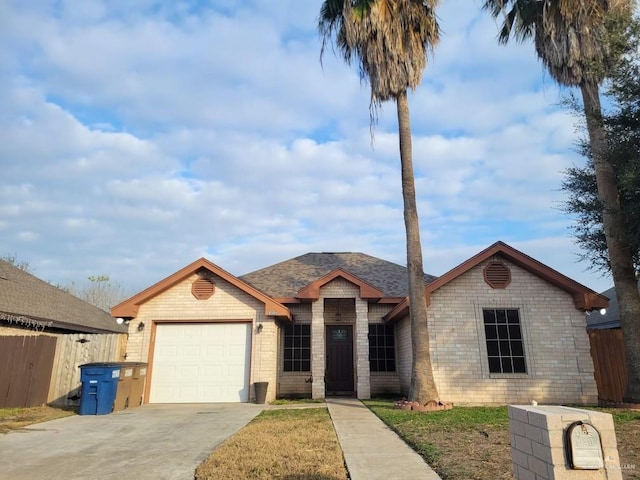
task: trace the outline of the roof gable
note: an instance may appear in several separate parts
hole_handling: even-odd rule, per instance
[[[393,298],[397,301],[408,294],[408,280],[406,267],[378,258],[358,252],[329,252],[315,253],[311,252],[241,276],[240,278],[273,298],[288,302],[295,301],[299,291],[321,278],[339,269],[350,274],[383,293],[383,298]],[[425,284],[436,277],[425,275]]]
[[[175,285],[194,273],[203,268],[218,276],[259,301],[265,305],[265,315],[272,316],[282,317],[290,319],[291,315],[287,308],[270,297],[259,291],[247,283],[243,281],[204,258],[199,259],[116,306],[111,309],[111,315],[115,317],[133,318],[137,316],[139,306]]]
[[[341,278],[359,287],[360,291],[360,298],[370,300],[379,299],[384,296],[383,292],[352,274],[340,268],[339,268],[320,278],[298,291],[297,298],[304,300],[317,300],[320,295],[320,288],[329,283],[337,278]]]
[[[67,292],[24,271],[5,261],[0,260],[0,316],[5,320],[29,324],[29,320],[35,321],[35,324],[76,332],[91,333],[126,333],[126,327],[117,325],[113,320],[109,313]]]
[[[502,257],[553,285],[572,295],[575,307],[580,310],[593,310],[607,307],[609,298],[594,291],[508,245],[503,242],[499,241],[459,265],[427,285],[425,289],[425,295],[428,306],[430,302],[430,297],[433,292],[494,256]],[[397,318],[407,314],[409,301],[408,297],[387,314],[386,319]]]

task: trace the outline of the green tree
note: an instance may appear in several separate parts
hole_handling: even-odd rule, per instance
[[[621,208],[625,224],[625,241],[630,245],[636,272],[640,274],[640,49],[640,21],[635,19],[628,25],[624,25],[621,33],[614,36],[622,53],[607,76],[604,93],[608,97],[610,106],[605,109],[603,120],[608,140],[607,160],[612,164],[615,171]],[[568,195],[563,205],[566,212],[577,217],[571,229],[584,252],[580,258],[589,262],[592,269],[610,273],[609,259],[603,226],[602,207],[598,194],[594,167],[588,139],[582,137],[579,142],[579,152],[587,158],[586,166],[575,166],[567,170],[561,188]],[[584,117],[582,106],[572,97],[566,102],[572,110]]]
[[[428,54],[440,39],[435,10],[439,0],[325,0],[321,8],[318,27],[323,40],[321,53],[322,57],[328,44],[333,43],[348,64],[357,63],[361,80],[368,80],[371,86],[370,109],[373,128],[378,107],[385,101],[391,100],[396,102],[399,131],[399,143],[406,242],[413,360],[409,398],[423,404],[430,400],[439,400],[434,378],[430,354],[422,254],[414,180],[410,120],[407,89],[415,89],[420,83]]]
[[[579,87],[581,95],[599,199],[602,207],[602,221],[610,265],[618,301],[627,359],[628,383],[625,401],[640,402],[640,296],[638,292],[631,246],[625,240],[625,223],[618,196],[618,188],[614,167],[608,160],[607,136],[603,120],[599,89],[613,57],[607,31],[608,22],[614,15],[622,18],[631,16],[632,1],[626,0],[611,2],[607,0],[485,0],[484,6],[495,17],[504,16],[498,38],[501,43],[506,43],[512,37],[521,41],[533,38],[536,54],[555,81],[561,85]]]

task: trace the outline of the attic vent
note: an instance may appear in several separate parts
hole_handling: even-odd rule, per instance
[[[192,293],[195,298],[199,300],[205,300],[210,298],[214,294],[215,288],[215,284],[213,280],[208,278],[200,277],[192,283]]]
[[[484,271],[484,281],[490,286],[495,289],[503,289],[507,287],[511,280],[510,269],[502,263],[495,262],[488,264]]]

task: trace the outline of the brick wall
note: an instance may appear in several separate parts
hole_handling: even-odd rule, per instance
[[[281,329],[279,335],[279,345],[277,358],[278,372],[278,386],[276,394],[279,397],[290,397],[311,398],[312,394],[311,372],[284,372],[283,365],[284,361],[283,356],[284,330]],[[312,311],[311,310],[311,304],[294,304],[288,305],[296,324],[311,324]]]
[[[397,372],[372,372],[370,380],[371,387],[371,394],[373,397],[378,396],[399,396],[401,392],[400,378]]]
[[[254,398],[253,383],[257,381],[269,381],[267,400],[275,398],[277,374],[277,359],[279,328],[274,320],[264,316],[264,304],[219,277],[214,276],[216,287],[214,295],[206,300],[198,300],[191,294],[191,283],[199,277],[194,274],[141,305],[137,317],[129,323],[129,339],[127,347],[127,361],[148,361],[152,321],[179,321],[202,320],[220,321],[229,320],[251,320],[252,326],[250,379],[251,389],[250,398]],[[142,321],[147,327],[141,332],[137,332],[137,325]],[[263,324],[262,332],[257,333],[258,322]]]
[[[411,326],[408,316],[396,323],[395,328],[396,352],[398,358],[397,365],[397,369],[400,386],[400,392],[406,396],[409,392],[411,376],[412,349],[411,338]]]
[[[382,318],[393,306],[388,304],[371,304],[359,299],[359,288],[339,278],[321,288],[321,297],[312,304],[288,304],[297,324],[312,324],[313,312],[316,308],[316,317],[319,319],[312,333],[312,371],[317,379],[319,374],[324,378],[325,359],[324,326],[328,323],[332,323],[336,310],[324,305],[324,298],[334,298],[355,299],[355,311],[341,310],[342,324],[354,325],[354,362],[356,377],[356,389],[360,398],[368,398],[372,395],[396,393],[400,392],[400,384],[397,372],[387,373],[370,373],[368,354],[368,323],[382,323]],[[283,354],[281,346],[278,352],[278,396],[312,396],[312,372],[283,372]],[[324,398],[324,382],[316,382],[316,398]],[[280,332],[280,342],[283,343],[283,332]]]
[[[509,406],[509,418],[511,449],[513,468],[516,480],[623,480],[612,416],[608,413],[557,406],[517,406]],[[596,470],[572,470],[565,454],[564,434],[568,426],[577,420],[593,425],[599,434],[604,468]]]
[[[542,403],[575,403],[582,404],[597,403],[597,393],[589,344],[583,313],[575,309],[572,296],[517,266],[498,258],[487,260],[433,293],[428,311],[431,349],[435,376],[441,399],[455,403],[484,404],[529,403],[532,399]],[[518,308],[524,337],[527,374],[489,374],[482,316],[482,308]],[[489,261],[503,261],[511,270],[511,282],[506,289],[493,289],[483,280],[483,268]],[[408,353],[400,360],[400,375],[403,391],[408,391],[410,377],[411,353],[408,319],[398,323],[399,348]]]
[[[401,392],[400,370],[399,339],[398,331],[396,326],[395,334],[396,358],[396,372],[371,372],[370,383],[371,395],[375,397],[379,395],[394,395],[398,396]],[[379,323],[383,323],[382,317],[388,313],[392,309],[393,305],[387,304],[369,304],[369,309],[368,318],[370,324]]]

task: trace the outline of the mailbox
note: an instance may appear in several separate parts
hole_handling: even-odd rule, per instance
[[[596,470],[604,468],[604,463],[603,452],[599,433],[594,426],[586,422],[580,421],[576,421],[567,427],[565,435],[565,447],[570,467],[577,470]]]

